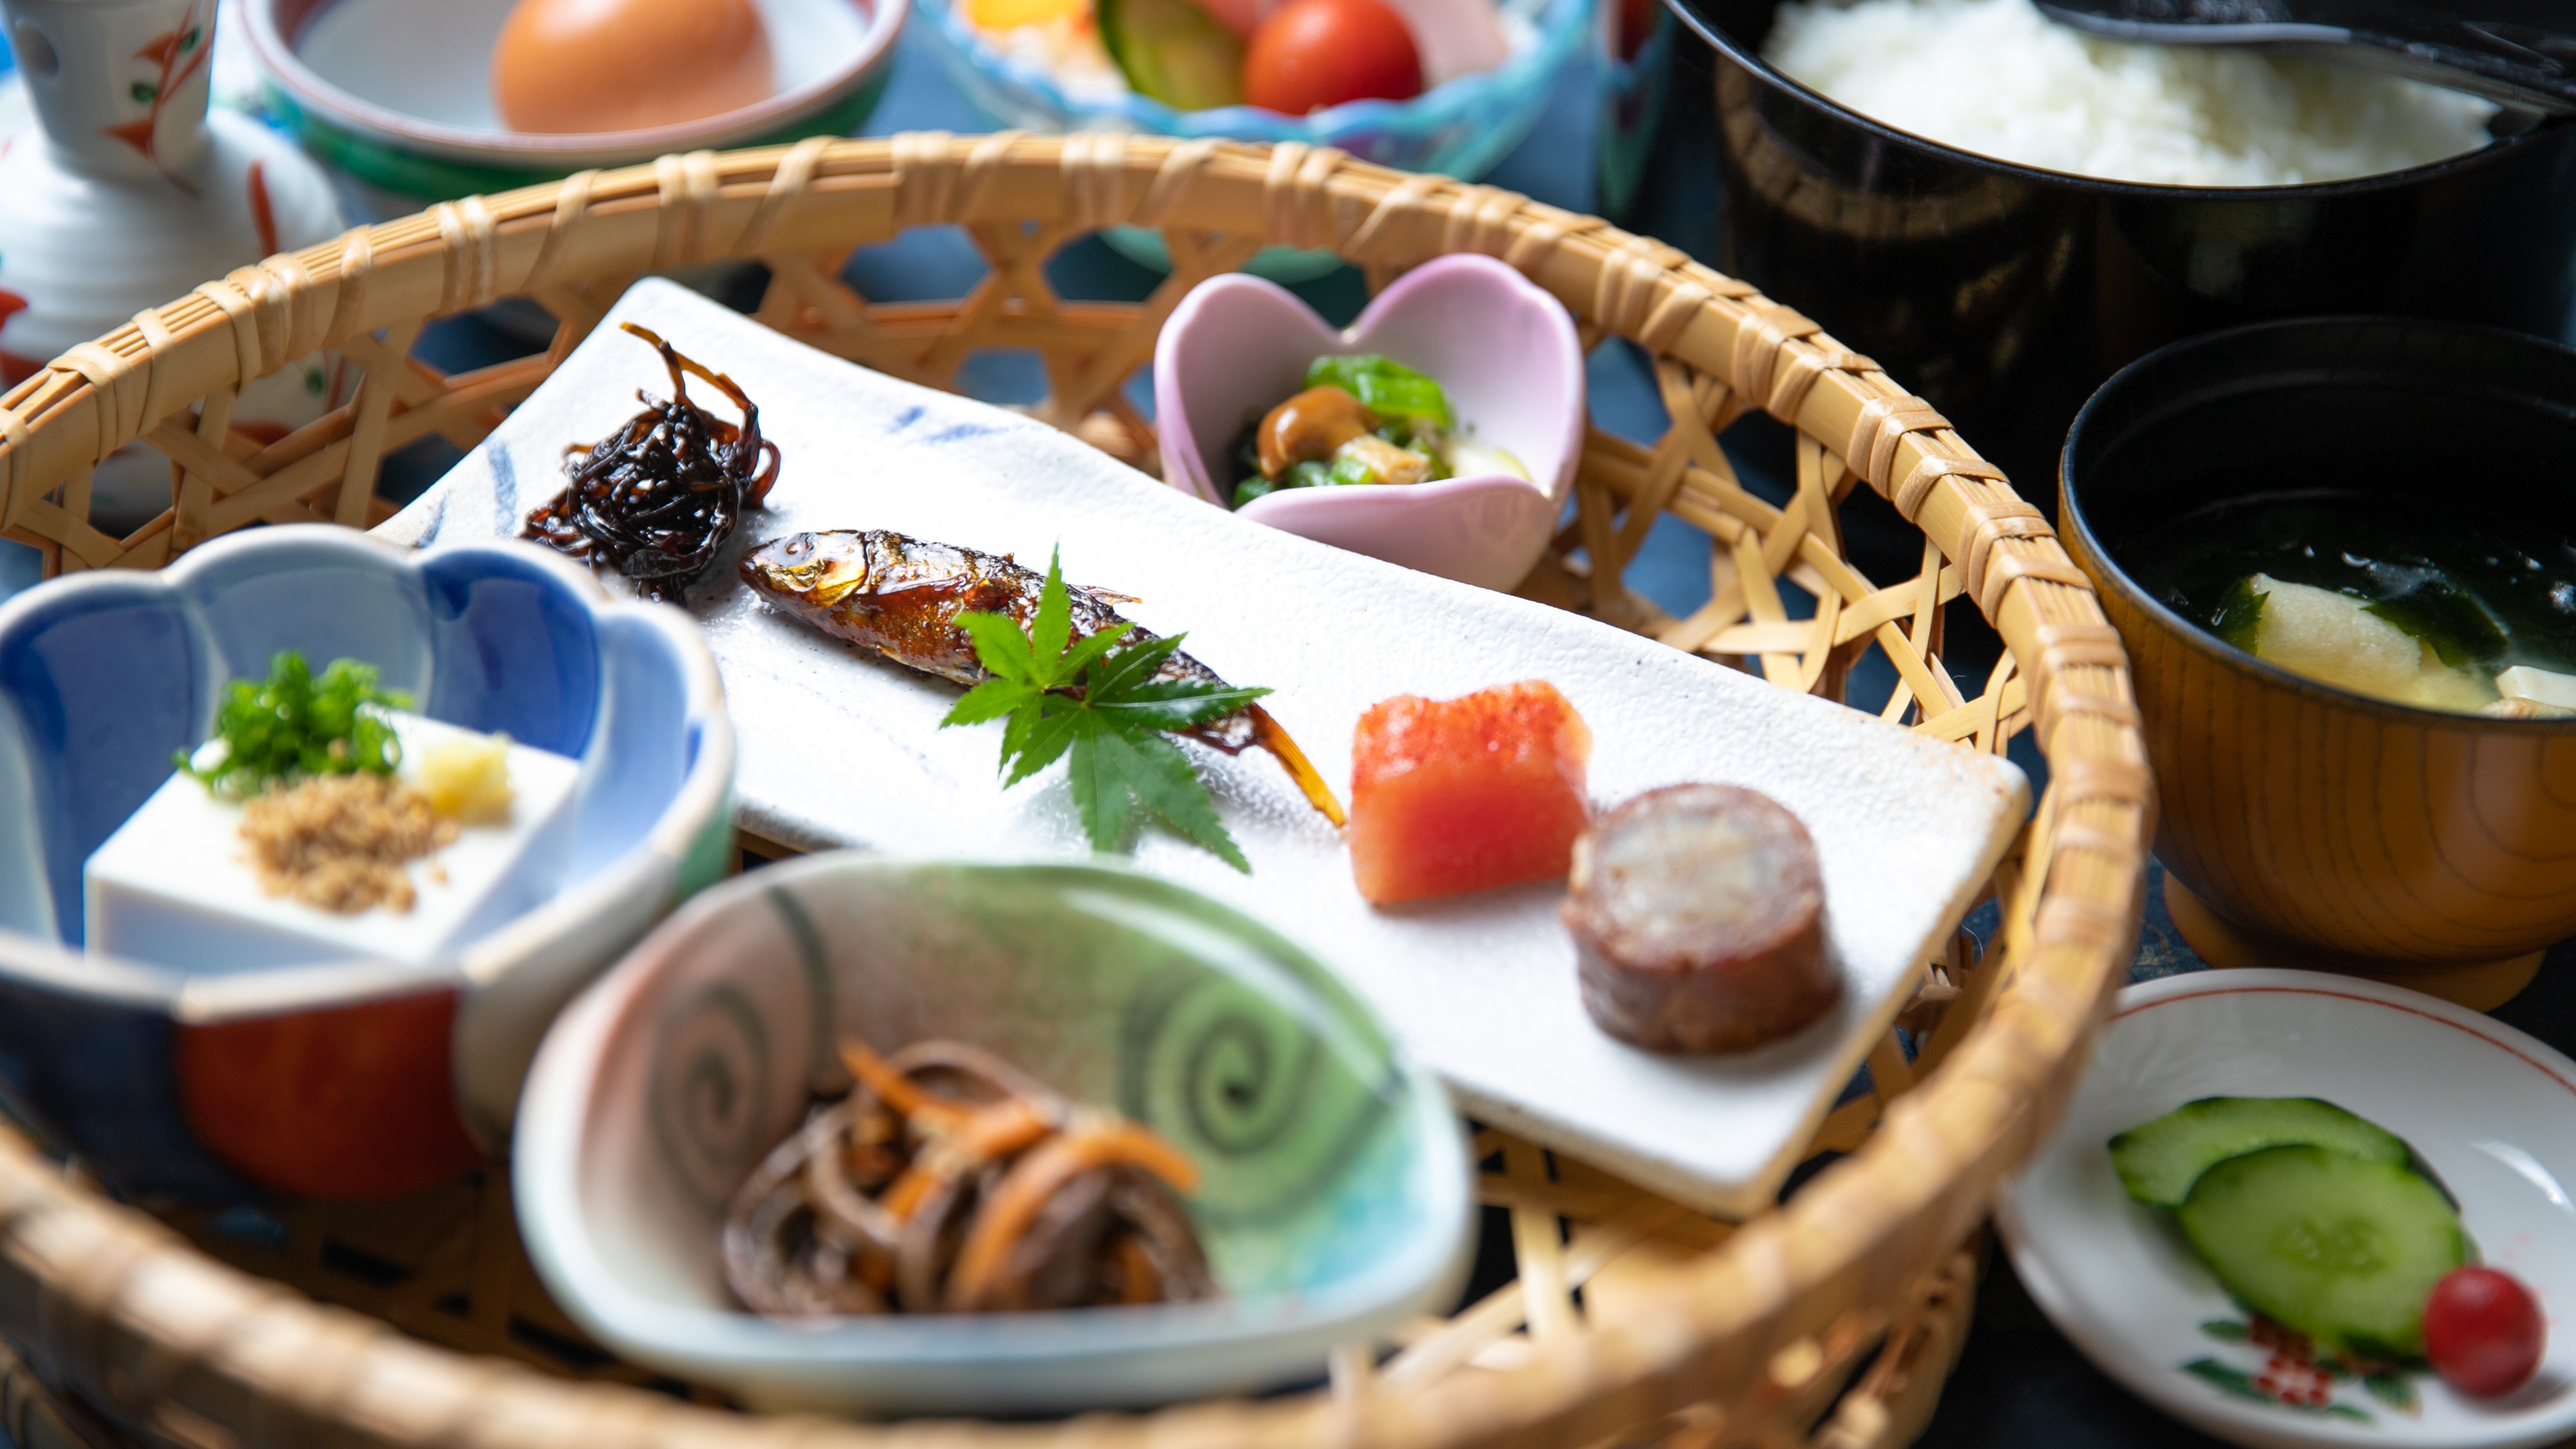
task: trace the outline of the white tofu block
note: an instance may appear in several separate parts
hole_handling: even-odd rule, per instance
[[[511,818],[504,824],[461,827],[454,843],[408,866],[417,899],[407,913],[378,908],[344,916],[263,891],[239,832],[244,807],[214,795],[192,776],[176,773],[89,858],[84,869],[86,949],[173,968],[216,973],[365,958],[428,965],[451,960],[466,946],[549,899],[561,882],[572,844],[574,792],[580,761],[513,743],[507,761],[514,797]],[[473,732],[419,716],[388,711],[409,770],[429,747]]]
[[[2576,710],[2576,676],[2524,666],[2514,666],[2498,673],[2494,680],[2499,694],[2508,699],[2520,699],[2564,710]]]

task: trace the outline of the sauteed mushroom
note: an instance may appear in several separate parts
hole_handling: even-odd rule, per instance
[[[1263,419],[1258,432],[1259,466],[1265,476],[1276,481],[1296,462],[1327,460],[1342,444],[1369,433],[1377,423],[1358,397],[1336,385],[1310,387],[1276,406]]]

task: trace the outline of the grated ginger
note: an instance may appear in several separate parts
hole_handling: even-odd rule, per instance
[[[439,815],[467,825],[500,825],[509,821],[514,798],[507,762],[509,742],[504,734],[446,741],[421,751],[414,771],[416,787]]]

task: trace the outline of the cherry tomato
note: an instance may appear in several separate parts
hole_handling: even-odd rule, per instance
[[[1249,104],[1294,115],[1362,99],[1404,100],[1421,93],[1422,75],[1418,49],[1402,17],[1380,0],[1290,0],[1255,30],[1244,60],[1243,89]]]
[[[2533,1295],[2513,1278],[2487,1267],[2465,1266],[2448,1273],[2434,1288],[2423,1315],[2426,1352],[2437,1373],[2458,1392],[2482,1397],[2506,1394],[2530,1380],[2541,1360],[2546,1337],[2545,1323]]]

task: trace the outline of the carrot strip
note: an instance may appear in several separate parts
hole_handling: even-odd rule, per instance
[[[898,1115],[908,1119],[919,1117],[929,1124],[949,1131],[962,1126],[976,1109],[965,1104],[946,1101],[929,1092],[873,1052],[864,1042],[852,1037],[841,1046],[843,1062],[852,1075],[876,1093]]]
[[[950,1307],[970,1310],[980,1305],[1010,1254],[1050,1199],[1076,1176],[1101,1167],[1130,1164],[1155,1174],[1183,1195],[1195,1193],[1200,1177],[1189,1158],[1157,1135],[1131,1123],[1080,1124],[1044,1142],[1012,1167],[978,1211],[949,1276]]]
[[[1018,1153],[1046,1136],[1055,1126],[1045,1113],[1015,1096],[971,1111],[957,1127],[940,1131],[940,1143],[915,1155],[913,1164],[882,1197],[885,1208],[898,1222],[907,1221],[936,1185],[985,1162]]]
[[[1131,1234],[1118,1238],[1116,1250],[1121,1275],[1120,1302],[1127,1304],[1142,1304],[1160,1301],[1162,1291],[1159,1275],[1149,1255],[1139,1240]]]
[[[1346,825],[1346,814],[1330,788],[1287,732],[1258,704],[1245,707],[1255,723],[1257,740],[1278,759],[1315,808],[1337,827]]]

